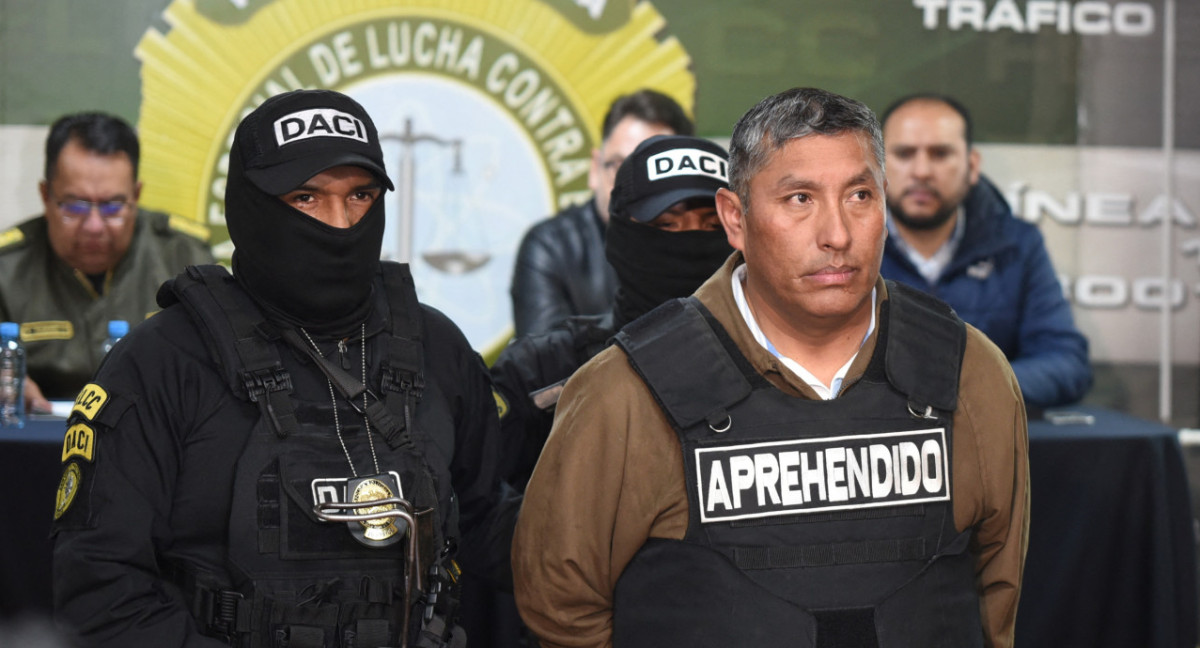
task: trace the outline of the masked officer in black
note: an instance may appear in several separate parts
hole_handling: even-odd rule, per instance
[[[91,646],[461,646],[464,638],[454,627],[456,556],[463,568],[486,574],[505,572],[512,514],[497,506],[496,411],[485,367],[457,327],[438,311],[418,303],[407,266],[379,261],[385,222],[383,193],[391,188],[373,121],[359,104],[338,92],[318,90],[287,92],[268,100],[239,124],[230,153],[225,216],[234,245],[233,276],[216,266],[193,266],[159,290],[164,310],[119,343],[75,402],[64,444],[64,471],[55,507],[55,605],[59,619]]]
[[[501,425],[506,443],[506,480],[520,489],[527,482],[551,428],[557,399],[567,379],[582,365],[605,348],[615,332],[665,301],[690,295],[733,254],[717,214],[714,198],[718,189],[727,188],[728,153],[722,147],[704,138],[680,135],[656,135],[639,143],[619,167],[608,206],[611,216],[605,241],[605,255],[619,280],[612,310],[601,315],[576,315],[544,332],[516,339],[505,348],[490,370],[502,407]]]

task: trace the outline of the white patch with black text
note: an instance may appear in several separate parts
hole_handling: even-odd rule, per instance
[[[280,118],[274,122],[274,132],[277,145],[281,147],[289,143],[315,137],[341,137],[368,143],[367,131],[362,121],[348,113],[329,108],[315,108],[294,112]]]
[[[728,182],[726,160],[721,157],[710,152],[692,148],[682,148],[665,151],[652,156],[647,160],[647,172],[649,181],[653,181],[676,176],[690,175],[707,176]]]
[[[698,493],[702,523],[926,502],[949,500],[949,468],[944,427],[933,429],[697,448],[694,452],[699,483],[695,484]]]
[[[349,496],[346,492],[346,485],[349,480],[354,478],[340,477],[342,478],[317,478],[312,480],[311,486],[312,500],[315,508],[330,503],[340,503],[349,501]],[[398,498],[404,498],[399,474],[393,470],[387,473],[394,478],[398,491],[393,495]]]

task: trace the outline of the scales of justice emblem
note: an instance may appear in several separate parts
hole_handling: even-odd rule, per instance
[[[464,144],[462,138],[446,138],[430,133],[419,133],[414,131],[412,118],[405,118],[403,133],[380,133],[380,142],[398,142],[401,148],[397,193],[400,199],[396,250],[402,262],[409,262],[413,256],[417,166],[415,150],[418,144],[428,144],[452,149],[453,162],[442,198],[449,208],[443,218],[438,219],[438,230],[433,243],[434,247],[421,253],[421,258],[433,268],[446,274],[460,275],[476,271],[488,263],[491,257],[481,228],[465,222],[466,216],[463,212],[463,201],[466,191],[466,178],[462,159]]]

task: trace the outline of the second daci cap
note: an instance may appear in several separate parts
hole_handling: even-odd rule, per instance
[[[704,138],[673,135],[658,135],[643,141],[622,163],[617,172],[611,196],[610,211],[613,217],[630,219],[643,223],[652,221],[673,205],[681,201],[697,198],[715,199],[716,190],[728,187],[728,155],[724,148]]]
[[[292,91],[273,96],[243,119],[235,133],[235,144],[240,150],[247,178],[263,192],[279,196],[293,190],[315,175],[336,166],[351,165],[367,168],[387,189],[395,189],[387,174],[377,131],[365,109],[352,98],[334,91],[317,89]]]

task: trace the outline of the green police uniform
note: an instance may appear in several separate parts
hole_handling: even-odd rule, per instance
[[[44,217],[35,217],[0,233],[0,321],[19,321],[27,355],[28,373],[50,400],[72,399],[98,367],[109,320],[126,320],[133,326],[158,310],[154,297],[161,283],[179,273],[186,265],[212,263],[213,257],[207,242],[207,228],[192,221],[140,209],[132,240],[126,254],[105,277],[103,294],[98,294],[88,277],[65,264],[52,250]]]

